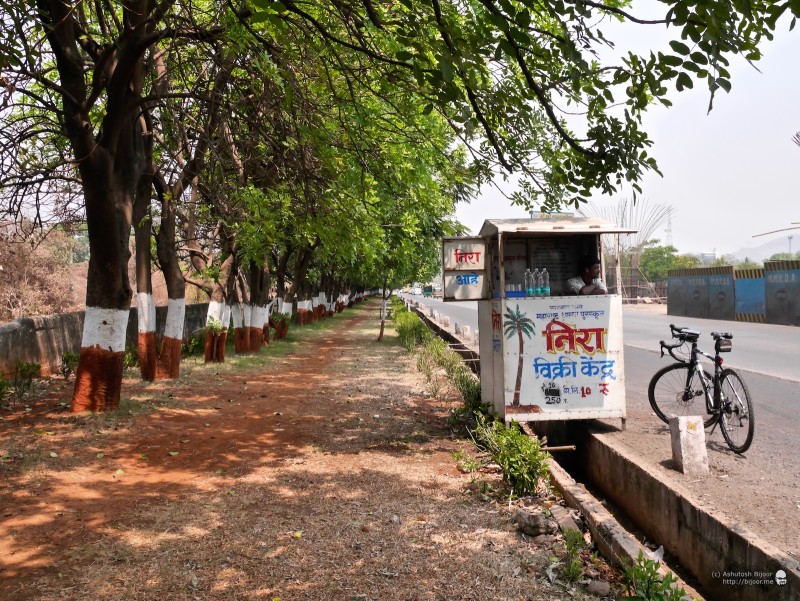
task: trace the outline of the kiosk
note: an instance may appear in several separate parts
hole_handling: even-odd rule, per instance
[[[478,314],[482,401],[490,405],[497,416],[508,422],[610,418],[626,418],[621,295],[616,294],[579,296],[569,291],[567,281],[578,276],[581,259],[586,256],[599,257],[605,274],[601,234],[622,234],[635,232],[601,219],[560,214],[543,214],[532,219],[486,220],[477,237],[443,239],[443,301],[478,300]],[[530,274],[545,269],[549,276],[549,293],[530,286]]]

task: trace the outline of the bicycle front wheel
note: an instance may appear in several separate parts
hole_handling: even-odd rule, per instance
[[[720,422],[722,433],[728,445],[735,453],[740,454],[748,450],[752,442],[754,434],[754,420],[752,403],[749,391],[744,382],[736,372],[731,369],[724,369],[720,377],[720,391],[721,411]]]
[[[695,370],[692,374],[691,380],[688,380],[690,365],[686,363],[676,363],[665,367],[658,371],[651,380],[648,390],[649,401],[653,410],[662,421],[668,423],[670,416],[687,416],[700,415],[704,420],[704,426],[709,426],[717,419],[716,415],[709,414],[706,406],[705,395],[699,373]],[[709,382],[713,376],[704,371],[705,376]]]

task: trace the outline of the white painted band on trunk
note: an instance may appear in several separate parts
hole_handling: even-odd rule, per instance
[[[253,305],[252,308],[251,315],[250,326],[256,328],[262,328],[268,319],[268,308],[264,306]]]
[[[170,338],[177,340],[182,340],[185,320],[185,301],[182,299],[169,299],[168,304],[166,320],[164,332],[164,336]]]
[[[243,321],[243,314],[244,308],[242,304],[238,303],[233,305],[231,313],[232,317],[232,321],[234,329],[238,329],[242,327]]]
[[[312,301],[308,300],[304,301],[299,301],[298,304],[298,309],[312,310]]]
[[[271,316],[277,304],[274,298],[266,307],[267,313],[267,320]]]
[[[207,323],[212,317],[216,320],[221,321],[222,315],[225,309],[226,304],[216,301],[210,301],[208,306],[207,315]]]
[[[242,305],[242,311],[243,321],[244,327],[251,327],[253,306],[248,303]]]
[[[148,333],[156,331],[156,311],[154,298],[151,293],[137,293],[137,311],[138,333]]]
[[[116,353],[125,351],[126,333],[130,310],[107,309],[95,307],[86,307],[81,346],[83,348],[91,348],[97,346],[104,350]]]
[[[230,325],[231,321],[231,308],[229,305],[225,305],[222,315],[221,323],[226,330]]]

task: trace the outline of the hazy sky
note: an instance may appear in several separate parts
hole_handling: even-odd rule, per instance
[[[718,93],[711,113],[707,113],[708,91],[704,85],[696,83],[695,89],[687,93],[672,95],[673,107],[652,109],[645,119],[645,127],[654,143],[649,153],[656,157],[664,177],[648,173],[642,183],[643,195],[650,203],[670,204],[675,210],[671,225],[672,244],[682,253],[715,252],[725,254],[780,238],[786,240],[786,251],[790,250],[787,236],[793,234],[792,252],[800,251],[800,229],[753,238],[757,234],[792,226],[792,222],[800,222],[800,148],[790,139],[800,128],[800,73],[797,66],[800,55],[800,27],[788,33],[788,20],[784,20],[774,41],[762,47],[763,58],[757,65],[759,72],[742,60],[731,63],[732,89],[730,94]],[[460,207],[456,214],[461,222],[476,233],[485,219],[527,217],[528,213],[520,207],[513,207],[501,194],[487,188],[475,202]],[[591,202],[616,205],[619,199],[632,196],[629,189],[613,197],[599,195]],[[663,243],[667,238],[666,230],[656,233]],[[629,41],[634,46],[643,44],[641,38]],[[646,33],[652,43],[653,29]]]

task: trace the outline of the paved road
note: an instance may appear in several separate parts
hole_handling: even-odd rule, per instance
[[[791,326],[710,320],[678,317],[657,313],[643,308],[625,307],[623,323],[625,346],[659,352],[659,340],[670,338],[669,324],[694,328],[703,332],[700,347],[713,353],[713,343],[709,334],[713,331],[726,331],[734,334],[733,351],[725,357],[726,364],[732,367],[795,382],[800,382],[800,328]],[[477,302],[443,302],[437,299],[407,295],[406,298],[420,302],[451,318],[460,324],[470,326],[474,332],[477,328]]]
[[[680,318],[642,307],[626,307],[623,312],[628,429],[614,435],[657,470],[677,481],[713,506],[731,515],[763,539],[800,559],[800,443],[800,360],[800,327]],[[736,368],[746,381],[753,399],[756,428],[754,443],[745,456],[737,456],[728,450],[718,429],[708,434],[708,451],[711,476],[692,481],[669,469],[671,454],[668,430],[652,413],[647,398],[647,388],[652,375],[662,366],[672,362],[670,357],[660,358],[658,340],[669,338],[669,323],[700,329],[706,350],[713,350],[711,331],[728,331],[733,333],[733,351],[725,356],[726,365]],[[411,297],[462,324],[477,328],[477,303],[443,303],[437,300]]]

